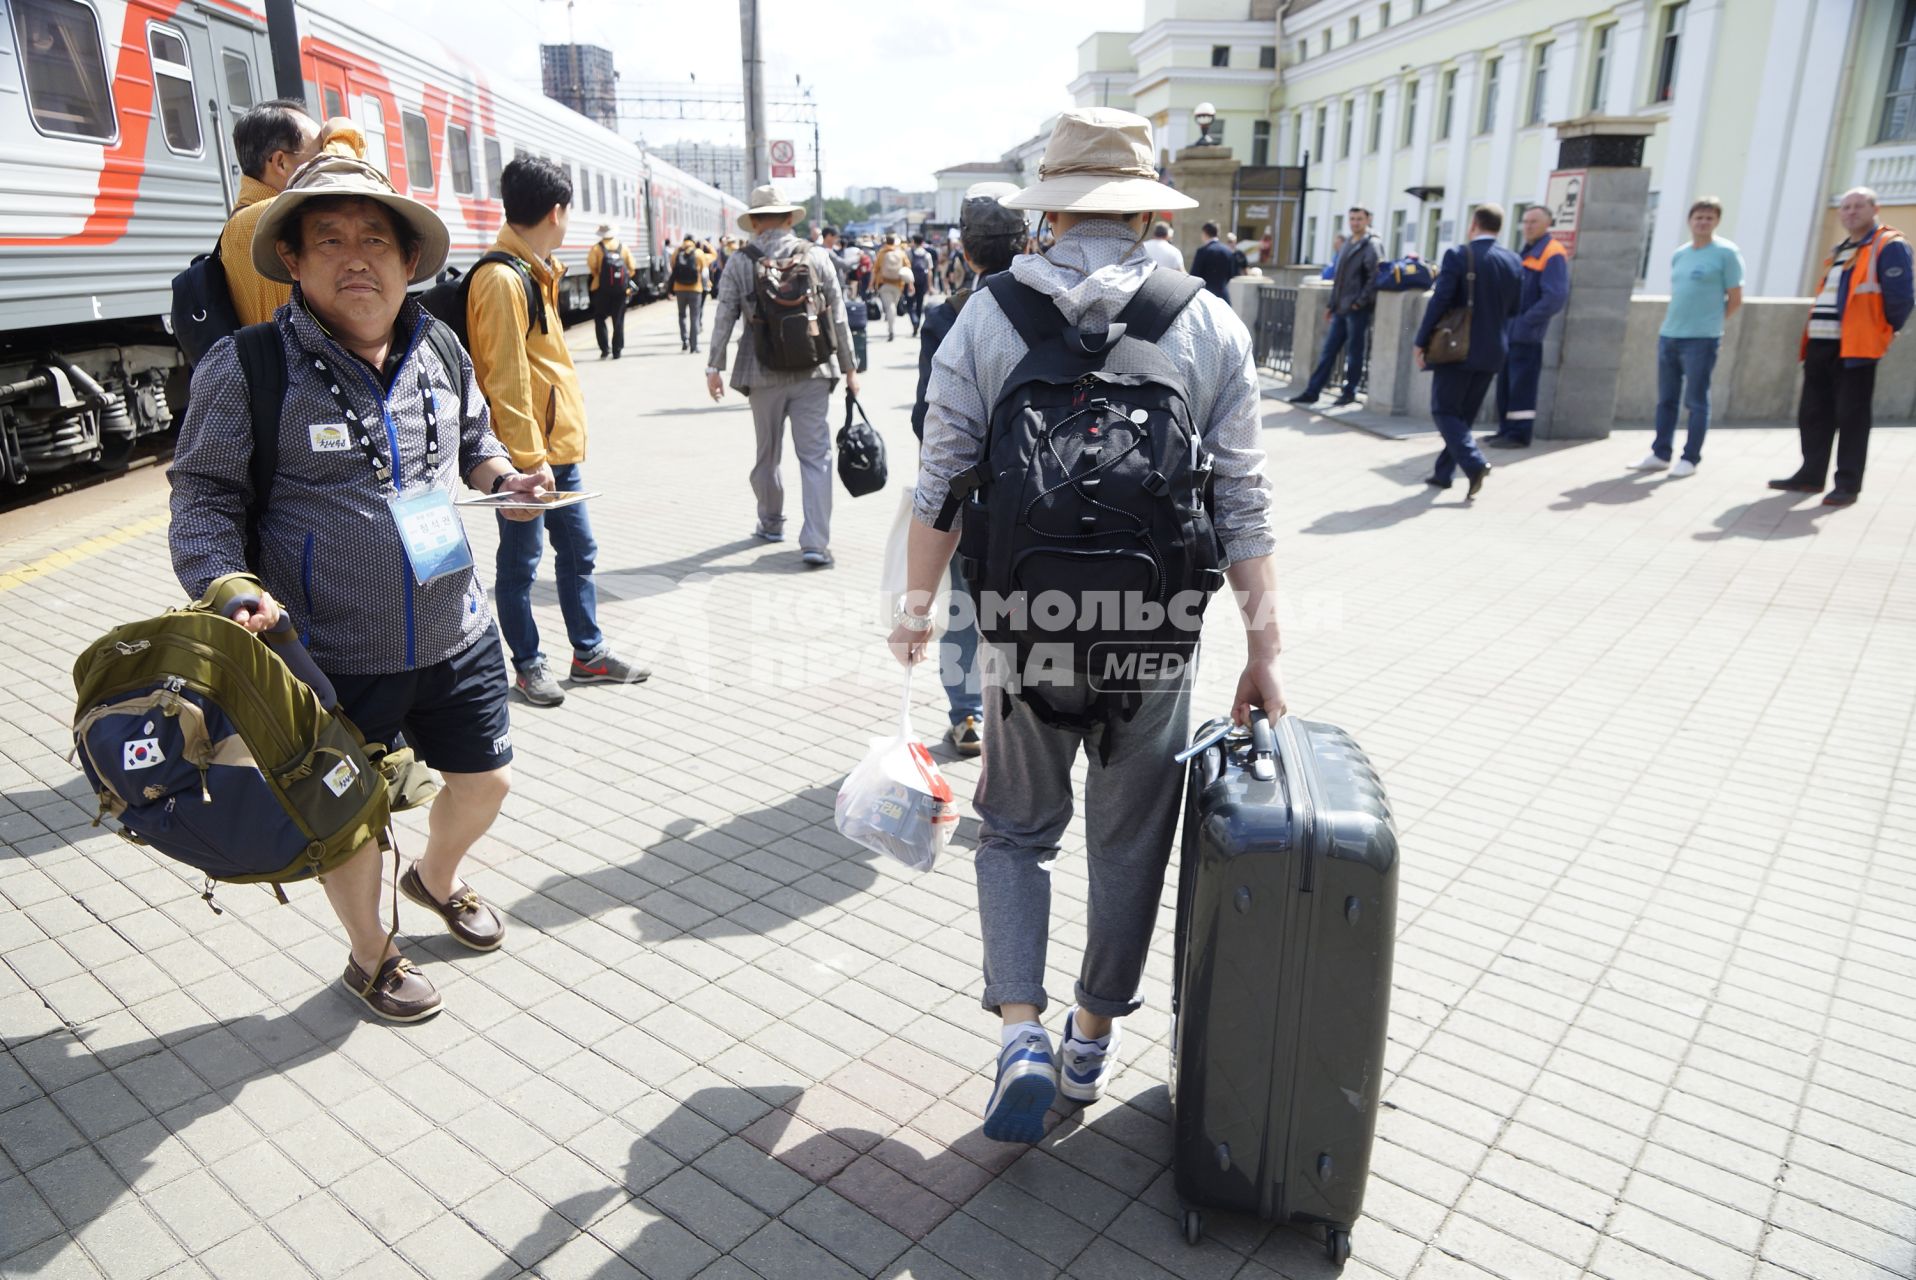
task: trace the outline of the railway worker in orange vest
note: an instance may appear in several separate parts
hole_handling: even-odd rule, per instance
[[[303,103],[290,99],[274,99],[248,109],[234,125],[233,140],[243,176],[235,208],[219,238],[218,251],[238,318],[243,325],[266,322],[291,298],[292,287],[261,274],[253,264],[252,247],[256,226],[276,195],[283,189],[300,166],[321,152],[363,159],[365,143],[356,125],[342,117],[321,126],[306,111]]]
[[[1540,377],[1543,363],[1543,343],[1552,317],[1564,309],[1569,295],[1569,258],[1561,244],[1551,237],[1552,214],[1542,205],[1531,205],[1521,217],[1524,242],[1519,310],[1507,323],[1507,359],[1499,373],[1496,390],[1499,430],[1482,441],[1487,447],[1525,448],[1532,442]]]
[[[229,573],[256,572],[266,589],[258,610],[237,620],[255,631],[273,628],[286,610],[317,666],[330,677],[346,716],[374,743],[409,746],[444,777],[422,858],[399,881],[398,892],[435,913],[463,946],[489,952],[504,943],[504,921],[458,875],[464,857],[489,828],[510,788],[511,740],[503,655],[468,544],[431,537],[433,525],[459,527],[450,501],[462,484],[476,491],[536,493],[550,477],[516,473],[488,428],[485,406],[469,363],[406,288],[431,280],[447,258],[449,232],[431,208],[396,193],[380,172],[362,160],[322,155],[305,164],[258,222],[251,262],[263,277],[298,287],[273,319],[271,355],[285,364],[273,484],[261,493],[251,477],[256,436],[241,337],[223,338],[200,361],[174,459],[169,540],[174,571],[189,596]],[[344,984],[383,1019],[416,1022],[440,1008],[439,991],[397,949],[380,914],[382,859],[372,840],[323,878],[324,892],[350,939]],[[354,431],[353,422],[383,423],[384,430]]]
[[[1847,235],[1824,263],[1800,348],[1803,376],[1798,418],[1803,462],[1793,475],[1768,482],[1772,489],[1811,493],[1823,490],[1833,444],[1836,455],[1834,486],[1822,501],[1827,506],[1853,505],[1861,490],[1872,420],[1872,403],[1877,367],[1911,313],[1916,294],[1912,288],[1912,251],[1900,231],[1879,224],[1876,192],[1860,186],[1844,193],[1837,213]]]
[[[580,469],[586,450],[586,417],[581,390],[560,322],[559,283],[565,269],[550,256],[565,242],[574,188],[565,168],[546,158],[528,156],[505,165],[499,182],[506,222],[493,245],[518,261],[486,263],[473,270],[467,302],[468,343],[478,381],[491,408],[491,427],[521,472],[549,470],[554,488],[565,492],[585,489]],[[500,518],[494,600],[515,673],[515,688],[533,706],[557,706],[566,694],[547,667],[529,597],[547,535],[555,552],[555,584],[571,650],[569,677],[573,684],[639,682],[651,672],[614,654],[598,624],[593,576],[597,550],[584,502],[543,512],[523,523]],[[528,276],[543,297],[542,317],[529,314],[525,280]]]
[[[598,240],[588,252],[589,289],[596,337],[602,359],[619,359],[622,354],[627,288],[636,270],[636,264],[629,250],[620,244],[611,225],[601,223],[598,228]],[[607,322],[612,326],[609,343]]]

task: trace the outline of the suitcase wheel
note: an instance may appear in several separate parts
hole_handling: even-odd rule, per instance
[[[1347,1230],[1332,1228],[1327,1232],[1326,1251],[1330,1263],[1341,1268],[1349,1259],[1351,1252],[1350,1236]],[[1187,1240],[1189,1236],[1187,1227]]]
[[[1193,1246],[1198,1244],[1202,1235],[1202,1215],[1198,1210],[1186,1208],[1182,1218],[1182,1229],[1184,1238],[1188,1245]]]

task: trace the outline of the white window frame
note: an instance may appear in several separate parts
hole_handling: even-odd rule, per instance
[[[184,30],[170,23],[150,20],[145,25],[146,47],[154,96],[153,117],[164,145],[175,155],[197,158],[205,154],[205,124],[199,114],[200,109],[194,72],[190,62],[192,55]],[[187,87],[188,99],[193,109],[191,113],[199,144],[189,151],[176,146],[168,134],[161,111],[161,93],[160,82],[162,75],[184,81]],[[178,41],[183,52],[189,60],[186,64],[160,60],[153,51],[153,38],[156,33],[163,33]]]
[[[99,51],[109,119],[112,125],[111,133],[104,135],[95,135],[45,127],[40,121],[38,109],[34,105],[31,84],[24,58],[20,59],[20,72],[23,95],[27,102],[29,118],[37,132],[43,136],[84,142],[109,147],[116,145],[121,133],[114,84],[116,68],[112,61],[98,10],[89,0],[67,0],[88,12],[93,21],[96,47]],[[17,25],[5,35],[10,42],[18,42]],[[11,18],[18,17],[18,4],[10,1]]]
[[[376,95],[363,92],[359,97],[361,129],[365,136],[368,162],[390,179],[388,137],[382,104]]]
[[[454,195],[470,197],[477,195],[472,145],[472,131],[468,125],[448,119],[446,123],[446,145],[449,179]],[[466,189],[461,190],[459,186],[459,167],[456,159],[463,154],[465,159],[466,177]],[[453,130],[458,131],[463,141],[463,146],[455,146]]]

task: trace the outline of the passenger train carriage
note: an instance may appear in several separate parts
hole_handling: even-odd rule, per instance
[[[238,0],[0,0],[0,411],[0,478],[11,482],[78,463],[108,469],[125,464],[139,439],[168,431],[186,396],[186,371],[168,330],[171,277],[215,242],[241,182],[230,129],[244,108],[276,95],[267,19]],[[567,166],[576,187],[569,235],[558,256],[568,266],[566,309],[586,310],[586,256],[601,222],[610,222],[639,265],[637,288],[646,297],[668,288],[663,246],[688,232],[705,239],[727,232],[744,206],[530,88],[490,76],[482,67],[360,0],[329,0],[295,8],[304,97],[316,116],[350,116],[366,135],[368,153],[399,189],[435,207],[452,230],[452,265],[467,265],[489,246],[503,220],[497,188],[502,165],[517,155],[544,155]]]

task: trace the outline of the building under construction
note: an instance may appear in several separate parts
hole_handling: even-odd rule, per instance
[[[617,77],[612,51],[603,47],[578,44],[543,44],[540,49],[544,94],[607,128],[618,129]]]

